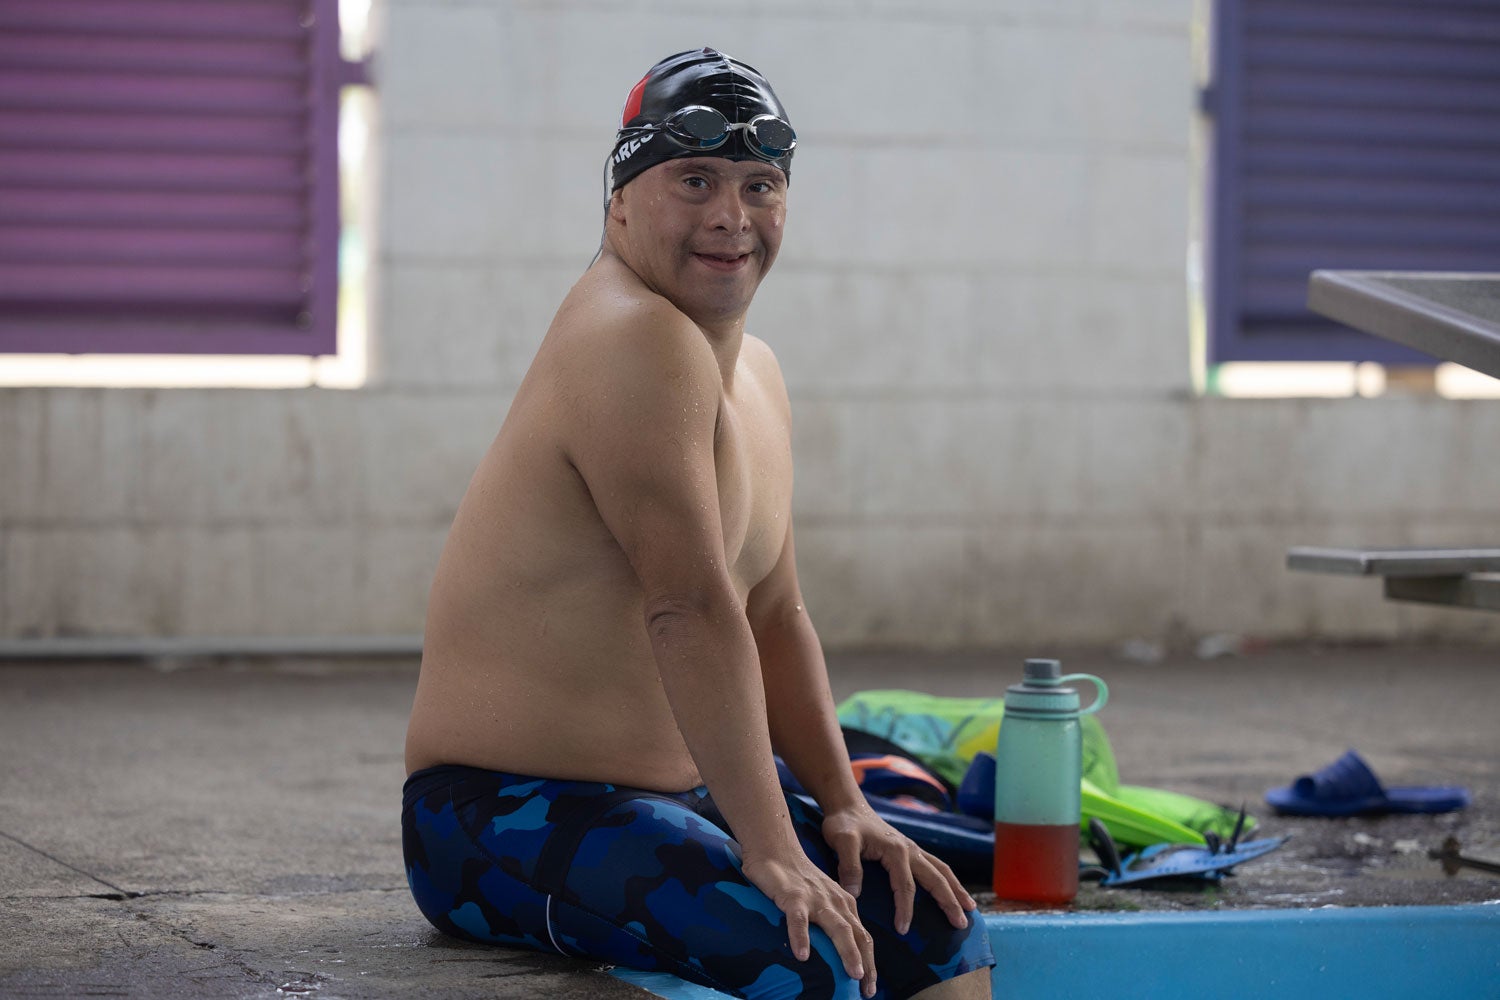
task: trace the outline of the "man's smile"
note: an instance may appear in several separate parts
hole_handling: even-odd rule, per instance
[[[712,253],[694,252],[693,257],[706,266],[713,270],[727,272],[737,271],[748,264],[753,254],[747,252],[738,254],[728,253]]]

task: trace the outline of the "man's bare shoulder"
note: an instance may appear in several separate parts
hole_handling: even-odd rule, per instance
[[[724,390],[713,349],[695,323],[666,299],[633,282],[595,273],[599,265],[576,284],[562,305],[528,378],[547,401],[538,430],[556,444],[562,456],[587,477],[614,463],[626,462],[637,470],[660,469],[663,449],[680,446],[682,441],[711,441]]]
[[[681,377],[685,374],[710,375],[714,369],[712,350],[694,322],[667,299],[627,276],[614,273],[601,261],[575,285],[559,310],[548,336],[569,375],[591,378],[607,376],[614,380],[629,377],[648,377],[653,373],[664,378]]]
[[[742,349],[747,361],[759,369],[774,371],[779,379],[780,373],[779,364],[771,347],[762,339],[748,333],[744,336]]]
[[[762,339],[746,333],[741,350],[741,357],[745,365],[774,402],[784,410],[789,410],[790,406],[783,375],[778,361],[771,347]]]

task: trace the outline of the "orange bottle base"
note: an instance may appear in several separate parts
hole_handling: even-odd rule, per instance
[[[1028,902],[1064,904],[1072,901],[1078,893],[1079,847],[1080,834],[1078,825],[1033,825],[996,822],[995,857],[993,889],[998,899]]]

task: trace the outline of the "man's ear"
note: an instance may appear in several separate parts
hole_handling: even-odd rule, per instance
[[[625,223],[625,211],[623,203],[624,199],[625,185],[612,192],[608,206],[608,213],[611,220],[622,225]]]

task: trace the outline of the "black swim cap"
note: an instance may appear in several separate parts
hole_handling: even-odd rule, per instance
[[[624,105],[612,157],[613,177],[611,190],[615,190],[651,167],[671,159],[692,156],[717,156],[737,160],[757,159],[772,163],[789,176],[792,151],[772,160],[750,151],[745,131],[734,130],[722,145],[706,150],[684,148],[659,132],[634,133],[629,130],[663,122],[668,116],[689,106],[705,106],[722,113],[729,123],[745,123],[760,115],[771,115],[787,122],[786,113],[767,80],[754,68],[710,47],[671,55],[653,66],[631,91]]]

